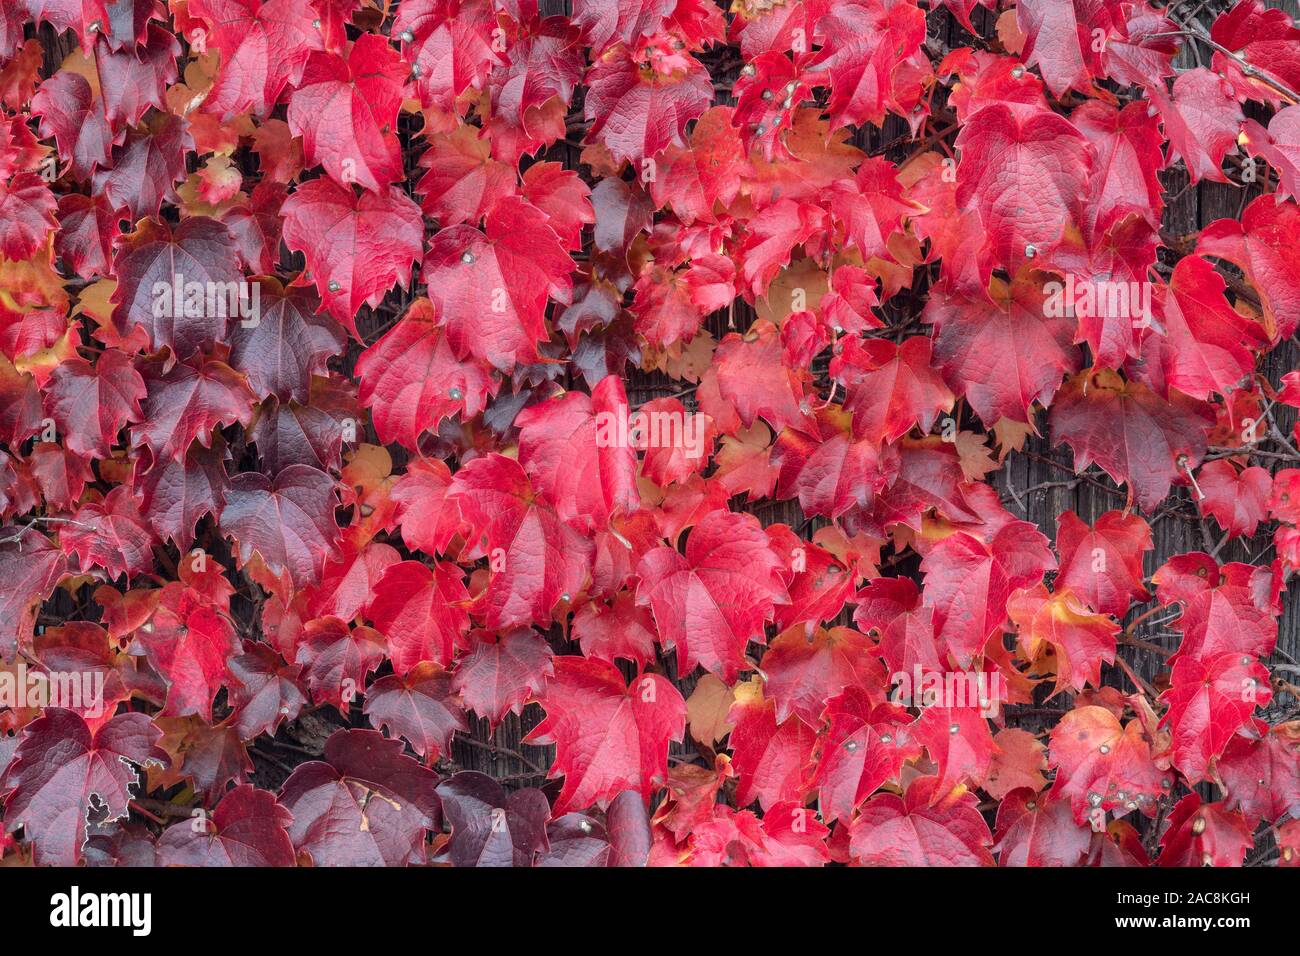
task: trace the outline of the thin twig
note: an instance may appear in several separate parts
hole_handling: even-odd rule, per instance
[[[1197,39],[1236,63],[1246,77],[1258,80],[1294,103],[1300,102],[1300,95],[1266,71],[1252,64],[1236,53],[1214,40],[1200,29],[1174,20],[1181,28],[1180,30],[1149,34],[1143,39],[1157,39],[1171,37],[1185,37]]]

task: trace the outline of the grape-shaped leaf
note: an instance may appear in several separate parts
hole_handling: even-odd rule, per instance
[[[181,461],[196,440],[205,448],[212,448],[214,428],[236,422],[247,425],[251,421],[255,399],[244,378],[223,362],[204,357],[195,364],[179,363],[168,368],[162,363],[152,362],[144,366],[144,379],[148,392],[142,404],[141,422],[132,428],[133,446],[148,448],[154,462]]]
[[[172,825],[158,838],[159,862],[165,866],[245,867],[292,866],[296,863],[293,845],[286,830],[292,818],[288,810],[278,803],[274,794],[243,784],[226,793],[213,812],[205,827],[197,829],[188,821]]]
[[[509,630],[497,637],[483,631],[474,632],[471,652],[458,665],[453,682],[466,707],[495,727],[508,712],[520,713],[526,701],[542,691],[547,678],[553,674],[552,651],[546,640],[531,628]]]
[[[148,393],[145,383],[127,356],[117,349],[107,349],[92,363],[75,356],[62,362],[53,370],[46,394],[46,409],[55,422],[67,448],[84,457],[108,458],[123,423],[140,421],[143,413],[140,402]]]
[[[1005,796],[998,809],[995,831],[996,850],[1001,866],[1076,866],[1081,864],[1091,845],[1091,828],[1075,823],[1068,801],[1048,799],[1031,790],[1019,789]]]
[[[74,866],[80,861],[88,835],[88,813],[93,812],[110,820],[124,817],[138,780],[137,767],[151,761],[166,766],[168,755],[155,745],[163,734],[146,714],[129,713],[116,716],[93,733],[82,718],[69,710],[51,707],[26,727],[6,776],[9,792],[5,800],[6,830],[24,827],[33,843],[34,862],[39,865]]]
[[[272,278],[259,279],[259,313],[254,320],[239,321],[232,329],[230,365],[247,376],[251,388],[258,397],[275,396],[282,401],[290,399],[307,404],[312,376],[327,373],[326,360],[344,351],[346,341],[344,331],[329,314],[318,311],[320,303],[315,295],[301,288],[286,289]]]
[[[422,258],[424,225],[418,206],[395,186],[376,192],[365,191],[359,194],[328,179],[316,179],[299,186],[283,205],[284,241],[290,249],[303,252],[311,275],[326,309],[358,338],[353,318],[362,304],[374,307],[396,283],[406,288],[411,278],[411,266]]]
[[[124,572],[128,577],[149,572],[153,565],[152,545],[155,539],[152,531],[139,509],[139,504],[128,486],[117,486],[101,501],[88,501],[77,511],[74,521],[62,530],[60,538],[65,550],[77,555],[84,572],[100,566],[112,578]]]
[[[550,679],[541,702],[547,716],[528,736],[525,742],[557,745],[556,759],[548,776],[565,778],[555,805],[555,813],[596,805],[604,807],[622,791],[630,789],[639,793],[643,802],[648,800],[655,784],[666,782],[669,741],[683,739],[687,705],[675,687],[659,674],[645,674],[628,684],[613,664],[576,657],[556,657],[554,678]]]
[[[743,808],[757,800],[765,810],[788,800],[801,806],[807,785],[807,768],[811,761],[816,734],[814,728],[794,713],[779,724],[776,718],[776,703],[764,696],[761,677],[737,686],[727,720],[733,727],[728,742],[738,776],[736,803]]]
[[[364,32],[353,44],[345,59],[330,52],[315,52],[308,58],[298,87],[289,98],[287,121],[293,135],[302,137],[304,157],[308,165],[322,164],[330,177],[346,186],[355,183],[368,190],[379,192],[403,176],[401,153],[394,130],[404,95],[405,82],[409,69],[383,35]]]
[[[371,409],[372,420],[379,439],[386,443],[396,441],[413,450],[418,449],[420,436],[426,431],[435,432],[443,420],[455,415],[467,420],[481,413],[499,387],[499,381],[491,375],[491,369],[476,358],[459,359],[450,344],[448,331],[441,323],[436,309],[427,298],[415,300],[395,326],[359,356],[356,366],[360,402]]]
[[[627,160],[639,167],[644,159],[651,159],[671,145],[685,145],[685,125],[705,111],[714,96],[707,69],[686,51],[674,48],[674,42],[667,34],[640,38],[635,48],[618,45],[597,58],[588,72],[584,115],[592,122],[587,138],[604,144],[618,162]]]
[[[1170,707],[1161,721],[1173,735],[1173,763],[1191,783],[1197,783],[1210,775],[1210,761],[1221,754],[1236,733],[1249,719],[1257,707],[1266,706],[1272,696],[1267,669],[1252,657],[1229,651],[1206,659],[1181,655],[1174,665],[1169,689],[1163,696]]]
[[[238,114],[250,111],[261,118],[267,115],[288,83],[297,83],[312,50],[322,50],[321,33],[312,24],[316,14],[309,0],[194,0],[188,7],[190,15],[205,20],[210,31],[204,39],[220,52],[221,66],[211,90],[204,101],[204,108],[229,120]]]
[[[324,760],[300,764],[281,787],[280,802],[294,816],[288,831],[296,851],[308,853],[316,866],[402,866],[423,862],[425,832],[439,826],[440,810],[436,791],[438,776],[404,753],[401,740],[388,740],[379,731],[346,729],[335,732],[325,743]]]
[[[1076,708],[1065,715],[1051,731],[1048,763],[1058,771],[1051,790],[1051,797],[1068,797],[1077,822],[1083,823],[1097,813],[1113,810],[1119,815],[1138,808],[1148,815],[1154,815],[1156,801],[1172,783],[1172,776],[1161,772],[1154,762],[1150,743],[1144,738],[1139,720],[1133,720],[1123,727],[1112,712],[1101,706],[1090,705]]]
[[[377,680],[367,688],[364,712],[372,725],[388,732],[390,736],[404,737],[419,756],[432,763],[441,755],[450,753],[452,738],[457,731],[469,732],[462,703],[453,691],[451,675],[431,662],[417,666],[404,677],[393,674]]]
[[[679,673],[687,673],[698,663],[730,683],[745,666],[744,651],[749,640],[764,641],[764,623],[771,617],[775,605],[788,600],[779,574],[780,564],[758,522],[751,516],[716,510],[705,516],[690,532],[684,555],[669,547],[659,547],[645,555],[638,566],[637,604],[650,605],[663,645],[677,648]]]
[[[588,396],[578,391],[531,406],[518,415],[514,424],[520,429],[518,458],[537,490],[555,502],[558,515],[578,530],[587,532],[605,527],[614,514],[630,515],[640,507],[641,499],[636,486],[637,456],[630,442],[620,441],[621,427],[631,414],[621,379],[611,375],[602,380]]]
[[[1100,516],[1090,529],[1072,510],[1058,516],[1057,549],[1060,559],[1056,588],[1070,590],[1095,611],[1123,619],[1133,601],[1147,601],[1150,596],[1144,586],[1143,555],[1153,548],[1151,529],[1140,515],[1111,511]]]
[[[574,600],[586,584],[593,549],[592,542],[562,522],[552,506],[537,493],[516,461],[496,454],[473,460],[455,474],[449,496],[455,500],[465,521],[472,529],[472,542],[485,541],[491,575],[483,597],[486,627],[496,629],[532,624],[547,625],[557,602]]]
[[[183,360],[225,338],[229,322],[238,312],[243,279],[234,238],[225,225],[208,217],[197,216],[186,219],[174,229],[148,219],[123,241],[113,263],[119,282],[112,296],[114,325],[124,336],[137,326],[143,329],[155,350],[167,346],[174,356]]]
[[[388,637],[388,653],[397,672],[403,675],[422,662],[431,661],[445,667],[450,665],[457,649],[465,646],[469,620],[468,606],[470,596],[463,583],[463,572],[451,563],[438,563],[433,570],[418,561],[402,561],[385,569],[374,588],[374,595],[365,612],[378,631]]]
[[[1014,521],[1005,525],[987,543],[964,532],[958,532],[940,541],[923,559],[921,569],[925,574],[925,602],[935,608],[935,634],[963,667],[981,653],[988,638],[1001,627],[1006,617],[1008,600],[1016,589],[1038,584],[1046,571],[1055,569],[1056,563],[1045,538],[1030,522]]]
[[[1079,222],[1096,151],[1066,118],[1046,110],[1016,110],[1004,103],[995,103],[977,112],[963,127],[956,143],[961,151],[956,199],[958,208],[974,207],[979,211],[988,235],[987,246],[993,257],[1014,275],[1026,260],[1046,252],[1059,242],[1067,225]]]
[[[547,220],[545,213],[518,197],[501,199],[487,215],[486,234],[467,224],[440,230],[431,242],[423,270],[429,295],[442,319],[451,347],[459,358],[471,356],[503,370],[537,360],[537,346],[546,339],[545,310],[548,297],[565,304],[570,300],[572,260]]]
[[[1230,867],[1243,865],[1246,853],[1254,847],[1254,839],[1250,828],[1240,814],[1227,809],[1223,803],[1203,804],[1200,795],[1192,792],[1178,802],[1170,813],[1168,826],[1161,838],[1162,851],[1157,862],[1161,866],[1191,867],[1196,866]]]
[[[18,646],[25,647],[30,643],[36,618],[36,609],[52,591],[66,569],[67,563],[63,553],[46,537],[33,529],[9,526],[0,528],[0,580],[7,582],[0,592],[0,657],[12,659]]]
[[[329,475],[305,465],[290,465],[280,472],[273,481],[258,473],[241,473],[231,480],[220,525],[222,533],[236,541],[240,564],[246,564],[256,552],[274,573],[287,572],[296,586],[313,583],[319,576],[328,553],[340,535],[333,514],[336,503],[335,482]]]
[[[856,863],[872,866],[993,866],[993,858],[989,850],[993,840],[987,825],[976,808],[978,798],[961,786],[945,794],[938,789],[936,777],[923,777],[913,781],[902,798],[888,792],[880,794],[869,800],[849,827],[849,853]]]
[[[1177,473],[1198,463],[1205,451],[1208,431],[1212,418],[1205,406],[1174,391],[1166,402],[1141,383],[1123,381],[1117,374],[1104,370],[1073,377],[1066,382],[1052,408],[1051,425],[1054,436],[1074,449],[1076,471],[1081,472],[1094,462],[1116,481],[1129,483],[1132,496],[1145,511],[1153,511],[1167,493]]]
[[[550,816],[550,806],[545,794],[534,788],[526,788],[506,794],[498,782],[485,774],[473,771],[462,771],[440,784],[436,789],[452,833],[447,849],[452,865],[460,867],[491,867],[532,866],[536,855],[548,849],[546,822]]]

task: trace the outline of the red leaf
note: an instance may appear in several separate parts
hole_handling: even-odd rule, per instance
[[[1269,732],[1258,726],[1234,736],[1215,764],[1216,776],[1225,791],[1224,806],[1231,810],[1240,810],[1253,829],[1261,819],[1275,822],[1284,819],[1300,805],[1300,755],[1297,751],[1297,742],[1285,723]]]
[[[1070,510],[1058,517],[1057,548],[1060,558],[1056,588],[1070,590],[1096,611],[1123,619],[1133,601],[1146,601],[1151,596],[1143,586],[1142,556],[1153,547],[1150,527],[1139,515],[1113,511],[1103,514],[1090,529]]]
[[[546,822],[551,814],[546,795],[534,788],[527,788],[507,794],[496,780],[482,773],[465,770],[438,785],[437,792],[451,829],[451,837],[447,849],[452,864],[457,867],[532,866],[536,855],[548,849]]]
[[[235,541],[240,564],[245,565],[256,552],[274,573],[286,572],[296,586],[313,583],[320,575],[328,551],[334,546],[339,534],[333,513],[336,502],[335,481],[315,468],[295,464],[284,468],[273,481],[258,473],[241,473],[231,480],[220,525],[222,533]]]
[[[889,793],[879,794],[867,803],[849,827],[849,852],[856,863],[873,866],[993,866],[993,858],[989,851],[993,841],[987,825],[976,809],[977,797],[961,787],[947,794],[939,792],[936,778],[926,777],[913,781],[902,798]]]
[[[244,378],[223,362],[203,357],[196,365],[180,363],[167,368],[164,363],[151,362],[142,367],[148,393],[142,405],[141,423],[132,427],[132,445],[149,449],[152,462],[182,461],[196,439],[203,448],[212,448],[214,428],[236,422],[246,425],[251,421],[255,400]]]
[[[1031,662],[1043,654],[1042,644],[1050,645],[1055,661],[1056,681],[1053,696],[1066,688],[1080,692],[1087,682],[1098,688],[1101,683],[1101,663],[1113,664],[1119,626],[1107,616],[1088,613],[1072,592],[1062,587],[1058,576],[1055,593],[1050,594],[1042,584],[1015,592],[1008,603],[1008,614],[1019,630],[1020,647]]]
[[[912,731],[917,741],[925,747],[938,769],[935,787],[936,794],[946,793],[963,784],[972,788],[980,786],[988,772],[995,747],[985,714],[989,708],[973,706],[970,701],[953,701],[951,705],[933,705],[924,707]]]
[[[677,649],[679,673],[690,672],[698,662],[730,683],[745,666],[745,647],[749,640],[764,641],[763,624],[771,617],[775,605],[787,601],[778,570],[780,564],[758,522],[751,516],[716,510],[702,519],[689,534],[684,556],[671,548],[659,547],[645,555],[638,566],[637,604],[650,606],[663,644]]]
[[[1178,802],[1170,814],[1168,828],[1161,837],[1162,852],[1158,860],[1160,866],[1241,866],[1248,851],[1255,846],[1252,832],[1241,815],[1227,810],[1222,803],[1202,804],[1199,794],[1191,793]]]
[[[295,659],[306,668],[304,673],[313,700],[317,703],[331,703],[343,713],[364,687],[366,675],[377,669],[384,658],[385,646],[382,635],[368,627],[349,628],[347,624],[335,618],[324,618],[306,623]]]
[[[868,694],[854,688],[829,699],[826,710],[830,726],[819,744],[816,767],[812,782],[818,787],[820,812],[825,820],[848,820],[856,808],[884,783],[896,779],[905,763],[921,755],[922,746],[915,736],[912,716],[896,704],[873,702]]]
[[[486,234],[469,225],[454,226],[437,232],[426,256],[423,273],[431,299],[444,326],[453,352],[461,359],[470,356],[507,372],[518,363],[537,362],[537,345],[547,338],[544,313],[548,297],[567,304],[571,294],[572,260],[542,211],[517,197],[500,200],[487,215]]]
[[[46,239],[57,224],[55,213],[57,203],[46,182],[35,173],[21,172],[13,177],[7,184],[0,180],[0,253],[14,260],[27,259],[45,244]]]
[[[1023,57],[1026,63],[1038,66],[1048,87],[1058,98],[1071,88],[1089,95],[1095,89],[1091,81],[1103,74],[1098,39],[1104,44],[1114,35],[1125,36],[1126,14],[1122,4],[1111,0],[1099,3],[1082,0],[1055,2],[1040,0],[1021,0],[1016,7],[1018,29],[1025,35]]]
[[[349,729],[336,731],[325,743],[324,760],[300,764],[281,787],[280,802],[294,817],[288,831],[296,851],[308,853],[316,866],[403,866],[423,861],[425,832],[439,826],[439,804],[435,789],[439,778],[403,752],[401,741],[385,739],[378,731]]]
[[[988,234],[987,249],[1014,276],[1025,261],[1053,249],[1069,224],[1079,222],[1096,151],[1067,119],[1044,110],[1014,110],[1008,104],[996,103],[977,112],[962,129],[956,143],[962,154],[958,174],[957,207],[973,206],[978,209]]]
[[[454,415],[470,419],[484,410],[489,397],[495,395],[500,384],[478,359],[459,360],[451,348],[449,336],[429,299],[417,299],[393,328],[359,356],[356,369],[359,380],[359,400],[372,410],[372,420],[381,442],[397,441],[410,449],[418,449],[420,435],[427,431],[436,432],[441,421]]]
[[[156,539],[139,510],[139,504],[127,486],[117,486],[101,501],[90,501],[77,510],[74,522],[63,529],[60,536],[63,547],[78,557],[82,570],[87,571],[99,566],[112,578],[124,573],[129,577],[149,572],[153,565],[152,545]]]
[[[223,224],[206,217],[197,216],[184,220],[175,230],[148,220],[124,240],[112,263],[119,282],[112,295],[113,323],[124,336],[138,326],[144,330],[154,350],[167,346],[175,358],[186,359],[226,338],[227,325],[238,309],[225,290],[240,290],[243,277],[233,236]]]
[[[1099,823],[1106,811],[1115,811],[1117,816],[1138,808],[1148,815],[1154,815],[1156,802],[1172,784],[1172,777],[1159,771],[1154,763],[1150,745],[1143,736],[1138,719],[1122,727],[1113,713],[1101,706],[1082,706],[1065,714],[1050,733],[1049,764],[1058,771],[1049,796],[1068,798],[1077,822],[1084,823],[1096,814]]]
[[[1220,182],[1228,181],[1222,170],[1223,158],[1236,142],[1242,126],[1243,115],[1232,83],[1207,69],[1199,67],[1180,73],[1174,84],[1172,98],[1165,95],[1163,82],[1146,87],[1148,94],[1160,114],[1165,135],[1169,142],[1170,161],[1176,156],[1183,159],[1192,182],[1205,178]]]
[[[386,38],[375,33],[364,33],[355,40],[345,59],[330,52],[314,52],[307,60],[298,86],[289,98],[287,121],[293,135],[302,137],[304,157],[308,165],[322,164],[330,178],[347,186],[353,183],[382,195],[389,184],[403,177],[400,148],[393,130],[403,100],[408,69]]]
[[[157,113],[140,127],[129,130],[123,147],[115,148],[111,169],[101,169],[95,173],[92,183],[95,190],[104,194],[115,211],[126,207],[132,222],[145,217],[157,218],[164,201],[175,202],[178,198],[173,187],[186,177],[186,155],[195,148],[186,120],[171,113]]]
[[[401,561],[401,556],[395,548],[381,542],[372,541],[361,544],[361,535],[349,534],[345,537],[342,547],[335,552],[325,565],[320,582],[308,592],[308,611],[314,617],[331,616],[350,621],[372,600],[378,582],[387,569]]]
[[[735,801],[742,808],[756,801],[766,810],[787,800],[801,806],[807,789],[807,768],[811,762],[816,734],[814,726],[805,723],[801,717],[792,715],[777,723],[775,702],[764,697],[762,679],[756,678],[737,686],[734,693],[735,701],[725,719],[734,726],[728,741],[739,778]]]
[[[1092,830],[1076,823],[1067,801],[1049,800],[1029,789],[1020,789],[1006,795],[998,809],[995,833],[1000,866],[1051,866],[1064,867],[1081,865],[1091,846]]]
[[[797,497],[804,514],[838,518],[851,509],[867,507],[897,474],[897,457],[881,452],[878,439],[857,438],[850,415],[844,410],[831,406],[817,413],[815,428],[788,428],[781,432],[772,448],[772,464],[778,468],[777,497]]]
[[[405,738],[420,757],[431,763],[442,754],[450,754],[452,738],[457,731],[468,732],[469,728],[460,700],[453,692],[451,675],[430,663],[419,665],[404,677],[390,675],[376,681],[367,688],[364,712],[372,725],[393,735]]]
[[[1142,356],[1149,369],[1143,371],[1162,386],[1156,390],[1165,395],[1173,387],[1194,398],[1204,399],[1215,393],[1226,396],[1253,372],[1254,358],[1250,347],[1262,345],[1263,335],[1261,328],[1232,309],[1223,295],[1225,283],[1207,261],[1197,256],[1188,256],[1178,262],[1167,286],[1157,286],[1157,312],[1165,327],[1165,335],[1148,334],[1143,343]]]
[[[691,133],[689,148],[684,145],[669,146],[657,160],[657,174],[650,182],[650,191],[657,206],[669,206],[683,223],[688,224],[698,219],[714,221],[716,204],[728,205],[735,199],[748,166],[738,133],[733,125],[733,109],[717,105],[700,116]]]
[[[485,627],[499,629],[530,624],[547,625],[558,601],[570,602],[581,592],[590,567],[592,543],[562,522],[553,508],[534,490],[522,468],[513,460],[495,454],[472,461],[454,475],[449,495],[458,505],[462,515],[473,531],[473,541],[484,541],[489,556],[490,580],[481,599],[485,608]]]
[[[242,652],[241,643],[229,621],[212,608],[201,605],[192,609],[184,605],[178,609],[160,607],[150,620],[151,627],[142,629],[139,636],[150,664],[167,681],[167,698],[162,714],[166,716],[183,716],[197,713],[210,723],[212,702],[218,692],[229,680],[229,659]]]
[[[497,637],[482,631],[475,632],[471,651],[456,669],[454,688],[462,698],[466,707],[494,727],[502,720],[507,712],[521,713],[526,701],[541,692],[547,678],[553,675],[552,651],[547,641],[533,629],[509,630]]]
[[[208,24],[210,43],[220,52],[221,68],[204,104],[205,109],[228,119],[250,110],[259,117],[267,116],[287,84],[299,82],[305,64],[312,51],[322,49],[320,31],[311,24],[315,14],[307,0],[193,0],[188,9],[191,16],[204,20]]]
[[[1046,571],[1055,569],[1056,563],[1045,538],[1030,522],[1014,521],[1002,528],[986,543],[964,532],[958,532],[940,541],[922,560],[921,569],[926,576],[925,601],[935,608],[935,634],[964,668],[982,651],[985,643],[1001,626],[1006,617],[1008,600],[1014,590],[1038,584]]]
[[[930,297],[924,317],[935,325],[935,360],[956,393],[965,396],[988,428],[1003,418],[1017,422],[1032,422],[1032,403],[1048,407],[1064,375],[1079,370],[1078,350],[1070,344],[1074,329],[1069,319],[1049,316],[1041,288],[1026,279],[1007,285],[994,278],[985,297],[950,296],[940,291]]]
[[[111,148],[121,142],[125,131],[114,134],[105,117],[103,99],[95,96],[89,82],[80,74],[71,70],[61,70],[42,82],[31,103],[32,114],[40,117],[40,132],[43,138],[55,138],[59,158],[71,168],[73,176],[79,179],[86,179],[98,168],[111,168]]]
[[[895,442],[916,426],[928,434],[939,412],[952,411],[954,397],[931,364],[931,342],[926,336],[911,336],[898,345],[886,340],[849,338],[830,366],[831,375],[846,386],[847,397],[843,407],[852,414],[854,435],[876,445]]]
[[[0,541],[0,579],[7,583],[0,591],[0,657],[12,659],[17,648],[30,646],[37,608],[50,594],[66,570],[67,562],[62,552],[45,536],[31,529],[5,528]]]
[[[1054,435],[1074,450],[1076,472],[1081,472],[1094,462],[1117,482],[1127,482],[1138,505],[1150,513],[1166,495],[1173,480],[1185,468],[1195,467],[1204,453],[1211,417],[1203,405],[1174,392],[1164,401],[1139,382],[1124,382],[1110,371],[1097,371],[1068,379],[1052,408],[1051,425]]]
[[[308,701],[298,681],[303,669],[299,664],[284,664],[279,656],[266,644],[254,643],[245,646],[246,653],[229,660],[230,673],[236,682],[233,704],[236,708],[233,726],[241,739],[250,740],[262,733],[274,735],[284,720],[295,720]]]
[[[115,349],[106,349],[93,364],[76,356],[62,362],[53,370],[46,394],[46,409],[57,425],[67,447],[72,451],[88,458],[108,458],[123,423],[140,421],[143,414],[140,402],[148,393],[145,383],[127,356]]]
[[[423,211],[444,226],[451,226],[466,222],[477,225],[500,199],[516,194],[517,174],[511,166],[490,158],[491,143],[472,125],[459,125],[451,133],[430,136],[429,147],[420,157],[420,166],[427,171],[416,187],[423,198],[421,205]]]
[[[231,366],[245,374],[254,393],[260,397],[275,396],[282,401],[291,399],[304,404],[308,402],[312,376],[327,374],[327,359],[344,351],[346,339],[343,329],[326,313],[318,312],[319,302],[316,296],[300,288],[286,289],[273,279],[260,279],[259,284],[259,313],[252,322],[244,320],[234,324],[231,333]]]
[[[433,570],[417,561],[402,561],[386,568],[374,587],[374,596],[365,611],[378,631],[388,637],[388,654],[396,671],[404,676],[421,662],[431,661],[445,667],[450,665],[458,647],[466,647],[464,636],[469,624],[469,592],[465,589],[462,572],[454,564],[438,563]]]
[[[565,778],[553,810],[559,814],[573,807],[606,806],[623,790],[633,789],[647,802],[654,784],[666,782],[669,741],[683,739],[687,706],[677,689],[660,675],[649,674],[639,677],[629,686],[613,664],[574,657],[556,657],[554,677],[549,680],[541,702],[547,716],[526,738],[525,743],[556,744],[556,760],[548,776]]]
[[[293,866],[297,862],[287,830],[292,818],[288,810],[277,802],[274,794],[246,784],[238,786],[225,794],[213,812],[207,827],[197,831],[189,822],[177,823],[165,830],[158,840],[160,864],[166,866],[244,867],[257,866]]]
[[[446,464],[438,459],[419,459],[409,463],[405,474],[399,478],[391,493],[397,505],[397,520],[401,529],[402,539],[409,549],[422,551],[430,555],[439,555],[445,552],[461,527],[459,508],[447,497],[451,487],[451,473]]]
[[[407,288],[411,278],[411,266],[422,257],[424,227],[419,208],[395,186],[382,191],[356,193],[327,179],[317,179],[300,185],[283,205],[284,242],[290,249],[304,253],[309,271],[326,309],[358,339],[353,317],[362,305],[376,306],[395,284]]]
[[[1275,196],[1261,196],[1247,205],[1240,220],[1222,219],[1211,223],[1203,229],[1197,241],[1196,252],[1228,260],[1241,269],[1260,295],[1264,309],[1265,327],[1275,337],[1288,338],[1295,333],[1300,317],[1300,266],[1289,253],[1300,238],[1300,209],[1293,203],[1282,202]]]
[[[869,1],[834,6],[816,25],[826,37],[814,69],[827,72],[831,89],[829,108],[832,128],[861,123],[881,124],[887,109],[900,115],[911,111],[911,99],[920,92],[905,86],[909,72],[904,65],[918,56],[926,32],[924,12],[912,4],[888,5]]]
[[[594,60],[586,78],[585,117],[591,121],[587,140],[600,142],[609,149],[616,162],[631,161],[637,168],[672,145],[685,146],[685,126],[708,108],[714,96],[708,71],[689,53],[675,49],[670,35],[640,35],[633,49],[619,44]]]
[[[614,514],[629,515],[640,507],[641,498],[636,486],[637,457],[631,442],[620,442],[622,424],[630,418],[630,409],[621,379],[609,375],[594,388],[590,397],[580,392],[571,392],[527,408],[514,421],[519,430],[519,460],[537,490],[556,504],[557,515],[576,530],[587,532],[606,527]]]
[[[1238,730],[1246,723],[1257,707],[1266,706],[1272,696],[1267,669],[1249,656],[1230,651],[1206,658],[1180,655],[1174,665],[1169,689],[1161,697],[1170,705],[1160,724],[1169,727],[1173,738],[1173,762],[1192,784],[1210,776],[1210,761],[1221,754]]]
[[[169,758],[156,744],[163,734],[146,715],[137,713],[120,714],[93,733],[81,718],[69,710],[51,708],[26,727],[6,777],[10,789],[5,799],[5,823],[9,832],[24,826],[34,846],[34,862],[40,865],[75,866],[81,859],[88,835],[87,815],[93,806],[107,811],[107,820],[123,818],[139,780],[135,767],[152,761],[164,766]]]
[[[850,689],[880,693],[886,682],[884,672],[875,653],[875,645],[863,634],[848,627],[835,627],[828,629],[817,629],[813,635],[805,636],[801,629],[793,628],[777,637],[763,656],[761,666],[765,679],[765,693],[775,702],[775,720],[783,724],[791,713],[797,714],[810,727],[818,726],[826,701]]]
[[[585,605],[576,612],[572,624],[572,635],[578,640],[585,657],[603,660],[613,663],[619,657],[642,666],[654,659],[657,634],[650,610],[635,605],[632,593],[625,590],[618,593],[609,607],[603,607],[593,603]]]
[[[1198,503],[1202,514],[1214,517],[1219,526],[1232,537],[1253,535],[1258,524],[1266,519],[1268,498],[1273,488],[1273,479],[1266,469],[1256,466],[1248,467],[1240,471],[1226,458],[1205,463],[1197,474],[1197,481],[1204,498]]]

